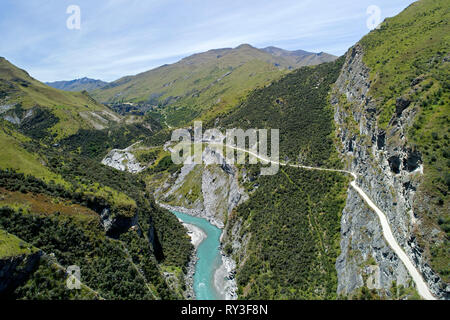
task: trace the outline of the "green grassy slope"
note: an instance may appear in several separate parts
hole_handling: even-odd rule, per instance
[[[37,249],[23,241],[17,237],[8,233],[4,230],[0,230],[0,259],[22,255],[27,255],[33,253],[37,251]]]
[[[247,45],[242,45],[234,49],[219,49],[193,55],[171,65],[167,65],[133,76],[128,76],[111,83],[103,88],[92,93],[97,100],[104,102],[123,102],[146,103],[167,107],[160,111],[165,117],[169,125],[178,125],[197,117],[206,109],[221,110],[234,105],[237,101],[252,89],[262,86],[286,73],[290,67],[295,68],[303,64],[288,57],[274,55]],[[321,60],[313,60],[306,63],[317,63]],[[334,57],[324,56],[325,61]]]
[[[48,183],[56,184],[71,192],[78,192],[105,199],[118,208],[122,208],[121,213],[126,216],[133,213],[136,208],[135,200],[117,190],[115,185],[100,184],[98,180],[88,177],[80,180],[81,172],[77,178],[70,176],[68,181],[67,172],[55,172],[57,168],[52,168],[51,154],[58,154],[58,161],[65,162],[66,167],[73,165],[73,161],[86,161],[87,156],[98,158],[105,155],[110,148],[125,148],[137,139],[147,137],[161,128],[159,124],[151,119],[144,120],[139,123],[101,123],[109,127],[102,130],[92,128],[92,121],[97,121],[94,115],[106,117],[106,115],[119,119],[112,111],[95,101],[85,93],[79,93],[67,92],[51,88],[30,77],[27,72],[16,67],[3,58],[0,58],[0,146],[2,151],[0,155],[0,170],[11,170],[38,178]],[[9,123],[11,118],[21,119],[19,123]]]
[[[0,145],[2,148],[0,155],[0,169],[12,169],[23,173],[32,175],[48,182],[52,180],[58,184],[67,185],[67,184],[62,178],[62,177],[52,172],[42,164],[38,155],[32,153],[23,148],[21,144],[29,140],[28,138],[15,131],[10,128],[5,127],[0,129]]]
[[[410,109],[416,109],[416,114],[408,132],[407,141],[410,146],[421,153],[424,164],[424,180],[416,195],[415,212],[425,220],[424,230],[428,230],[422,235],[418,234],[420,243],[425,250],[425,255],[430,259],[433,269],[439,273],[447,283],[450,279],[450,271],[448,260],[450,253],[449,237],[450,231],[449,189],[450,185],[450,148],[449,144],[450,126],[450,52],[450,12],[448,0],[421,0],[414,3],[398,15],[385,21],[380,27],[363,38],[360,42],[364,49],[364,62],[370,69],[370,75],[372,82],[370,93],[378,102],[378,125],[388,131],[394,127],[396,99],[402,97],[410,101]],[[430,238],[433,228],[444,230],[444,236],[440,236],[438,240]]]
[[[16,67],[4,58],[0,57],[0,105],[19,106],[23,113],[32,108],[38,107],[47,111],[57,119],[56,123],[51,123],[48,129],[56,138],[60,138],[65,137],[74,133],[81,128],[102,128],[107,126],[111,122],[116,122],[120,119],[116,114],[104,106],[98,103],[85,92],[68,92],[52,88],[34,79],[25,71]]]
[[[76,181],[68,182],[66,177],[64,177],[64,173],[58,173],[50,166],[49,153],[51,149],[34,141],[18,132],[8,123],[1,119],[0,122],[5,127],[0,127],[0,145],[2,149],[0,156],[0,170],[11,170],[43,180],[44,182],[58,185],[67,190],[79,192],[106,199],[118,207],[124,208],[124,214],[136,206],[136,202],[122,192],[116,190],[114,185],[113,187],[98,184],[95,180],[85,181],[80,183]]]

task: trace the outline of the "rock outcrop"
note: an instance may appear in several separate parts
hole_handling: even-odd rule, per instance
[[[204,165],[188,164],[184,164],[177,177],[174,183],[163,183],[162,186],[155,191],[155,197],[162,203],[170,206],[174,210],[207,219],[211,223],[219,228],[223,229],[228,216],[234,208],[248,197],[238,183],[237,174],[237,167],[225,163],[223,158],[207,147],[203,153]]]
[[[100,221],[107,235],[113,238],[117,238],[122,233],[128,231],[132,227],[137,225],[138,215],[136,214],[131,217],[127,217],[118,215],[112,215],[109,208],[104,208],[100,215]]]
[[[131,173],[138,173],[146,169],[146,166],[141,165],[136,158],[131,152],[134,146],[141,142],[138,142],[122,150],[120,149],[114,149],[109,152],[101,162],[103,164],[114,168],[121,171],[127,171]]]
[[[0,298],[2,295],[6,295],[11,292],[26,279],[29,275],[34,269],[38,263],[40,258],[42,254],[41,250],[31,254],[25,254],[13,257],[5,258],[0,260]]]

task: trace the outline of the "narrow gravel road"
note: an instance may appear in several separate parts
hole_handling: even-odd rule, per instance
[[[409,273],[416,285],[416,289],[421,297],[427,300],[436,300],[429,289],[426,283],[417,269],[401,247],[393,235],[387,218],[383,211],[379,209],[369,197],[356,183],[357,179],[357,175],[352,172],[344,170],[315,167],[283,163],[278,161],[274,161],[261,156],[251,151],[237,147],[228,145],[223,145],[223,146],[247,153],[252,155],[266,163],[271,163],[282,166],[286,166],[310,170],[314,170],[335,172],[339,172],[351,175],[354,179],[350,184],[358,193],[362,198],[377,215],[380,221],[382,227],[382,231],[385,239],[388,244],[404,264]],[[211,145],[219,145],[212,142]],[[209,141],[203,141],[206,143],[210,143]]]

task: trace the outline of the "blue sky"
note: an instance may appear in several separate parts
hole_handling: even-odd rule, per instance
[[[0,55],[27,71],[34,77],[42,81],[68,80],[86,76],[92,78],[108,81],[145,71],[166,63],[173,63],[185,56],[215,48],[234,47],[245,42],[257,47],[276,46],[290,50],[301,49],[316,52],[322,51],[338,55],[342,54],[365,34],[369,32],[366,22],[369,17],[366,10],[371,4],[380,7],[382,19],[395,15],[411,4],[412,0],[247,0],[87,0],[0,0]],[[65,23],[70,15],[65,12],[69,5],[78,5],[81,10],[81,30],[69,30]]]

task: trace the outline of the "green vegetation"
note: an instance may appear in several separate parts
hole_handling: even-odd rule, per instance
[[[188,206],[198,200],[203,201],[202,186],[202,178],[203,170],[206,170],[206,168],[202,166],[197,166],[187,174],[185,178],[185,182],[183,184],[176,192],[165,199],[165,202],[172,205],[179,205],[179,199],[182,199],[183,203]]]
[[[322,166],[326,164],[329,166],[340,165],[334,150],[332,137],[333,119],[331,110],[327,110],[327,96],[331,86],[336,80],[343,62],[343,57],[334,62],[322,64],[314,67],[304,67],[291,73],[285,77],[265,88],[256,90],[250,94],[247,100],[241,105],[219,121],[218,125],[227,128],[237,128],[280,129],[280,156],[282,160],[309,165]],[[207,125],[213,127],[212,122]]]
[[[67,276],[63,269],[41,258],[36,269],[30,278],[16,289],[10,296],[16,298],[26,300],[68,300],[72,299],[79,300],[98,299],[101,297],[83,284],[82,283],[81,290],[67,290],[66,283]]]
[[[117,175],[112,172],[112,169],[106,169],[96,161],[65,152],[63,153],[58,149],[41,144],[22,135],[12,128],[12,125],[2,122],[6,126],[0,129],[0,144],[3,148],[3,152],[0,155],[0,169],[7,169],[26,174],[43,180],[47,183],[58,185],[71,192],[82,193],[96,197],[103,198],[118,208],[126,215],[134,213],[136,205],[135,201],[122,192],[117,191]],[[106,170],[109,172],[110,179],[103,179],[110,182],[106,184],[98,183],[100,174]],[[63,147],[69,149],[65,144]],[[91,178],[95,176],[98,180]],[[86,151],[90,155],[92,154]]]
[[[45,217],[30,215],[25,215],[20,212],[15,212],[10,209],[2,208],[0,216],[0,226],[8,231],[17,235],[47,253],[54,253],[58,262],[64,266],[77,265],[82,269],[83,281],[91,287],[98,288],[101,295],[107,298],[132,298],[151,299],[143,282],[139,280],[137,273],[129,264],[124,257],[124,253],[119,245],[101,235],[97,226],[85,226],[84,230],[75,224],[62,221],[57,217]],[[161,278],[159,282],[164,283]],[[157,277],[153,281],[157,282]]]
[[[88,286],[98,291],[102,297],[112,299],[149,299],[160,298],[169,299],[182,296],[180,292],[176,293],[168,288],[158,269],[159,263],[180,268],[184,270],[192,249],[190,242],[184,237],[185,231],[173,215],[156,207],[150,199],[141,199],[138,220],[139,232],[125,230],[118,234],[120,240],[113,240],[106,237],[98,219],[84,220],[70,214],[62,214],[58,211],[52,213],[48,210],[43,213],[36,213],[39,204],[33,204],[27,212],[4,207],[0,211],[0,227],[28,242],[47,253],[54,253],[58,263],[64,266],[76,264],[82,267],[83,280]],[[19,185],[24,196],[33,191],[35,201],[43,201],[39,194],[64,197],[93,209],[101,210],[102,206],[108,206],[100,199],[84,198],[79,194],[71,194],[57,186],[50,186],[37,179],[10,172],[3,172],[0,184],[8,189],[14,189]],[[42,298],[42,296],[55,296],[60,290],[60,285],[51,288],[51,283],[59,283],[51,277],[47,280],[38,273],[32,275],[26,286],[26,290],[18,289],[16,297],[30,298],[30,292],[38,292],[33,298]],[[49,292],[36,289],[43,287],[48,288]],[[149,239],[151,233],[154,239]],[[56,280],[59,274],[54,274]]]
[[[99,223],[99,215],[94,211],[70,200],[43,193],[38,194],[28,193],[26,186],[20,186],[18,191],[11,191],[1,188],[0,206],[6,206],[17,210],[21,209],[25,213],[30,213],[32,212],[36,214],[47,215],[57,214],[69,216],[76,220],[85,223]]]
[[[46,256],[21,284],[9,294],[12,298],[29,299],[174,299],[181,298],[186,267],[193,249],[185,230],[173,214],[158,207],[150,192],[162,181],[173,182],[181,165],[174,165],[169,154],[160,147],[170,138],[170,127],[188,124],[194,119],[205,120],[207,127],[280,129],[280,161],[320,167],[342,168],[334,144],[333,115],[328,103],[328,95],[342,68],[344,58],[312,67],[303,67],[288,74],[293,62],[246,45],[237,48],[213,50],[131,77],[124,77],[92,93],[95,97],[104,102],[141,104],[152,109],[143,119],[120,117],[84,92],[66,92],[50,88],[0,57],[0,103],[9,106],[2,114],[13,118],[16,124],[0,119],[0,258],[17,256],[42,250]],[[450,213],[448,209],[450,178],[449,120],[450,116],[449,47],[450,37],[448,5],[445,0],[420,0],[364,37],[360,43],[364,50],[364,61],[370,70],[371,89],[369,93],[377,102],[376,116],[379,128],[389,132],[396,126],[401,113],[416,113],[407,131],[406,142],[420,156],[424,166],[423,182],[417,191],[414,211],[425,220],[417,238],[433,268],[447,283],[450,276],[448,260],[449,252]],[[236,278],[241,299],[337,299],[337,277],[335,264],[339,251],[341,213],[344,207],[349,179],[344,174],[282,167],[275,176],[259,176],[260,166],[244,165],[245,177],[239,177],[251,198],[236,208],[227,219],[228,240],[236,223],[242,222],[240,239],[249,239],[243,252],[235,252],[231,243],[224,243],[224,251],[239,262]],[[127,147],[138,140],[142,140],[145,148],[133,150],[138,160],[151,165],[142,174],[134,175],[105,167],[98,162],[110,149]],[[417,298],[417,291],[393,283],[388,296],[363,285],[350,299]],[[186,181],[172,197],[182,195],[190,204],[201,198],[201,169],[195,168],[186,177]],[[74,264],[81,266],[83,290],[76,292],[65,290],[64,268]],[[113,227],[105,231],[100,215],[107,211]],[[358,132],[357,123],[348,116],[346,128]],[[174,282],[167,283],[162,272],[174,273]],[[341,96],[341,106],[349,110],[352,106]],[[365,264],[375,264],[372,256]]]
[[[393,281],[388,293],[384,290],[373,289],[375,288],[370,289],[365,285],[359,288],[352,294],[348,296],[343,296],[339,297],[340,299],[363,300],[420,300],[421,298],[414,286],[411,279],[408,287],[401,285],[397,285],[396,281]]]
[[[127,212],[133,212],[136,205],[135,201],[121,192],[116,191],[115,185],[106,186],[101,185],[92,180],[84,180],[74,177],[73,171],[68,170],[68,165],[74,165],[74,163],[66,162],[64,167],[67,171],[61,169],[58,173],[55,167],[51,169],[44,163],[49,163],[51,168],[55,163],[55,159],[48,156],[52,153],[57,154],[50,148],[47,149],[43,146],[37,145],[19,134],[5,127],[0,129],[0,143],[3,147],[3,151],[0,155],[0,170],[3,169],[11,170],[35,177],[53,185],[59,185],[61,189],[65,189],[74,192],[82,193],[96,197],[100,197],[110,201],[113,205],[127,215]],[[64,177],[71,177],[71,184]],[[86,168],[80,169],[85,176]],[[58,159],[62,159],[60,155]]]
[[[60,143],[63,148],[68,151],[77,153],[84,157],[95,159],[100,162],[110,149],[123,149],[131,145],[132,143],[142,139],[148,138],[152,133],[140,124],[132,125],[116,125],[104,130],[93,130],[81,129],[75,134],[67,138],[63,139]]]
[[[405,288],[403,285],[399,285],[394,281],[393,281],[391,289],[390,288],[391,294],[393,299],[398,300],[403,300],[406,298],[409,300],[420,300],[421,298],[420,296],[412,284],[411,282],[409,286],[410,287]]]
[[[398,15],[383,22],[379,29],[372,31],[359,42],[364,48],[364,62],[370,69],[370,75],[372,82],[370,94],[378,100],[378,125],[389,130],[395,126],[397,99],[401,98],[409,103],[408,109],[414,110],[416,114],[412,125],[409,129],[407,137],[409,145],[420,153],[424,166],[424,179],[416,195],[415,213],[419,214],[425,221],[423,236],[418,234],[420,244],[425,249],[425,253],[430,259],[433,269],[439,273],[445,282],[450,281],[450,268],[448,262],[450,251],[449,205],[450,169],[449,129],[450,109],[450,72],[449,59],[450,35],[448,2],[444,0],[422,0],[414,3]],[[444,231],[439,240],[430,238],[433,228],[439,228]]]
[[[247,202],[238,207],[235,218],[243,218],[248,226],[242,232],[251,234],[250,242],[247,249],[247,258],[237,273],[237,278],[241,299],[336,299],[337,281],[335,262],[339,252],[340,228],[340,216],[345,203],[347,185],[348,181],[342,174],[318,172],[287,168],[273,176],[262,177],[258,179],[259,187]]]
[[[247,299],[336,299],[337,279],[335,260],[339,254],[340,226],[340,216],[345,204],[348,177],[339,173],[313,171],[284,167],[274,176],[258,176],[259,166],[246,165],[247,179],[242,182],[251,195],[249,200],[239,206],[229,219],[229,226],[233,226],[237,219],[243,219],[242,236],[250,235],[246,256],[243,261],[239,261],[239,253],[233,252],[238,260],[237,280],[239,287],[239,298]],[[244,128],[280,128],[280,154],[282,160],[318,166],[340,166],[332,139],[332,111],[327,104],[327,97],[331,84],[335,82],[343,62],[342,58],[334,62],[312,67],[301,68],[263,89],[255,90],[241,106],[220,120],[220,125],[227,128],[235,127]],[[233,249],[225,243],[225,247],[229,253]]]
[[[287,73],[289,68],[305,65],[305,61],[288,58],[274,55],[247,45],[242,45],[234,49],[218,49],[190,56],[174,64],[164,66],[133,76],[124,77],[92,93],[97,100],[104,102],[121,102],[144,103],[157,107],[154,111],[160,114],[169,125],[178,126],[186,123],[195,118],[200,117],[205,120],[213,118],[217,113],[234,107],[237,102],[254,88],[263,86]],[[327,61],[333,57],[322,57]],[[308,63],[318,63],[320,59],[310,62]]]
[[[12,235],[5,231],[0,229],[0,259],[22,255],[27,255],[33,253],[37,251],[37,249],[25,242],[13,235]]]
[[[143,148],[141,149],[133,150],[133,153],[139,163],[146,164],[151,164],[155,163],[158,159],[161,153],[162,149],[161,147],[154,147],[156,148],[147,149]]]
[[[162,262],[184,268],[188,261],[192,247],[190,242],[185,238],[185,230],[173,214],[156,206],[153,199],[149,197],[145,191],[145,184],[135,176],[124,172],[118,172],[112,169],[98,164],[87,167],[93,171],[79,171],[85,164],[73,161],[74,166],[67,178],[89,176],[103,182],[105,186],[114,184],[135,201],[135,205],[133,213],[137,215],[139,225],[147,235],[153,227],[155,235],[154,243],[157,259]],[[117,204],[118,200],[114,197],[106,198],[64,189],[58,185],[49,185],[38,179],[9,171],[0,171],[0,186],[11,191],[20,191],[24,193],[42,194],[57,198],[61,198],[86,207],[100,214],[104,208],[109,208],[112,217],[119,216],[130,218],[126,206]],[[48,204],[31,206],[30,210],[41,211],[36,208],[45,208],[46,212],[53,211]],[[56,214],[64,213],[60,216],[73,218],[73,214],[64,214],[65,210],[61,209]],[[93,223],[98,225],[98,221]],[[26,198],[26,194],[22,198]]]
[[[37,155],[29,152],[21,146],[22,142],[28,141],[28,139],[19,133],[13,131],[5,126],[5,127],[0,128],[0,144],[2,147],[2,152],[0,152],[0,168],[17,170],[23,173],[32,175],[48,182],[53,181],[58,184],[67,185],[61,177],[47,169],[42,163]]]
[[[52,124],[51,128],[47,128],[49,133],[57,140],[75,133],[80,129],[105,127],[105,124],[109,122],[115,122],[120,119],[111,111],[104,106],[98,103],[85,92],[68,92],[55,89],[48,86],[34,79],[26,72],[14,66],[5,59],[0,57],[0,98],[3,104],[12,105],[20,105],[23,110],[36,109],[36,106],[51,113],[54,118],[59,120]],[[48,122],[48,117],[41,119]]]
[[[14,107],[13,112],[19,119],[23,119],[21,123],[18,126],[20,130],[23,134],[28,136],[34,139],[44,139],[46,138],[51,139],[54,137],[49,135],[49,129],[58,123],[59,119],[53,115],[50,111],[37,107],[33,108],[31,117],[27,117],[27,113],[30,112],[23,109],[20,103]]]
[[[171,157],[170,155],[166,155],[158,161],[157,161],[155,165],[150,167],[151,168],[147,169],[145,173],[151,173],[149,174],[164,172],[162,171],[166,171],[170,173],[173,173],[180,169],[182,165],[176,165],[172,162]]]

